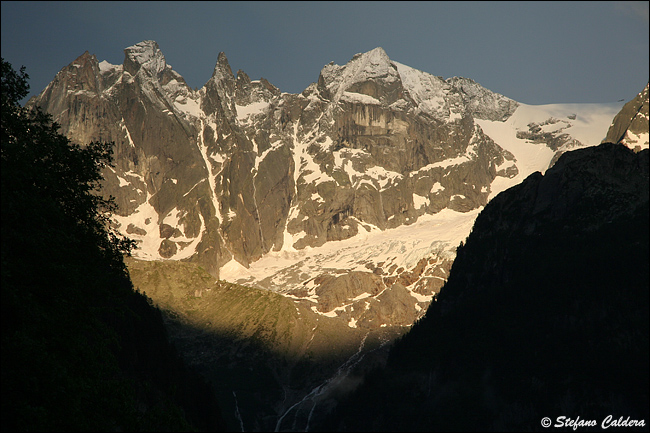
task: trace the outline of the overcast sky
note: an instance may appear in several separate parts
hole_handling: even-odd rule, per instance
[[[356,54],[381,46],[392,60],[444,78],[456,76],[470,78],[491,90],[527,104],[610,102],[630,99],[643,89],[649,78],[649,42],[648,2],[350,2],[51,2],[1,1],[1,56],[17,69],[24,64],[30,77],[31,94],[38,93],[52,80],[58,71],[86,51],[113,64],[122,64],[125,48],[148,38],[157,41],[168,63],[193,87],[202,87],[211,76],[219,52],[225,52],[234,73],[243,69],[253,80],[264,77],[284,92],[298,93],[317,80],[321,68],[331,61],[342,66]]]

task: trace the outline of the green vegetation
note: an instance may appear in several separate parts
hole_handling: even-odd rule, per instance
[[[274,429],[279,416],[307,393],[331,377],[337,369],[357,351],[365,335],[364,331],[348,327],[344,321],[318,315],[302,304],[273,292],[215,280],[205,269],[194,263],[175,261],[144,261],[128,258],[126,262],[134,287],[152,299],[161,310],[173,342],[188,362],[209,378],[222,406],[225,420],[229,430],[240,430],[241,424],[235,413],[240,412],[245,431],[265,431]],[[401,330],[382,328],[366,336],[364,347],[368,350],[376,348],[384,341],[394,339]],[[284,428],[294,421],[286,419]],[[305,413],[302,423],[310,413]]]
[[[243,286],[214,279],[205,269],[194,263],[175,261],[144,261],[128,258],[126,262],[130,276],[136,289],[148,297],[171,318],[192,328],[210,334],[255,344],[263,350],[292,362],[303,358],[309,352],[319,359],[331,359],[337,362],[355,353],[363,336],[363,331],[350,328],[343,322],[315,314],[307,307],[275,292]],[[313,332],[316,327],[319,332]]]
[[[111,163],[113,145],[99,142],[79,146],[58,133],[58,128],[45,113],[20,107],[18,103],[28,92],[27,77],[23,67],[18,73],[2,59],[1,187],[2,201],[1,291],[2,325],[2,431],[84,431],[221,430],[223,426],[214,394],[200,376],[186,367],[168,341],[160,311],[152,307],[149,298],[134,291],[123,260],[134,244],[109,229],[108,222],[114,204],[97,193],[103,167]]]
[[[246,287],[222,281],[217,281],[201,267],[192,263],[173,261],[143,261],[128,259],[127,264],[136,289],[150,297],[158,306],[193,327],[222,335],[230,335],[238,339],[251,339],[271,350],[289,356],[289,348],[294,330],[303,325],[298,323],[299,314],[297,308],[292,301],[274,292]]]

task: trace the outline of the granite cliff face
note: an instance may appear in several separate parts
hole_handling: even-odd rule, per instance
[[[316,81],[300,94],[283,93],[265,79],[252,80],[241,70],[234,75],[224,53],[219,54],[211,79],[199,90],[192,90],[167,62],[155,41],[145,41],[125,49],[123,65],[112,65],[86,52],[62,70],[41,94],[28,101],[51,113],[65,135],[82,144],[94,140],[115,141],[115,167],[105,172],[104,193],[116,197],[120,209],[115,219],[119,229],[140,244],[134,256],[146,260],[183,260],[200,264],[213,275],[283,293],[315,312],[345,319],[350,326],[411,325],[444,282],[455,253],[458,238],[442,242],[433,241],[401,263],[396,257],[412,246],[401,245],[398,253],[386,247],[381,254],[355,260],[354,264],[300,268],[303,253],[336,241],[350,240],[412,225],[443,215],[467,215],[478,212],[496,192],[530,174],[532,166],[484,129],[509,123],[522,104],[488,90],[468,78],[445,79],[393,62],[381,48],[356,55],[345,65],[326,64]],[[531,122],[515,139],[543,149],[541,165],[546,169],[555,154],[572,147],[596,144],[582,143],[565,132],[576,116],[560,119],[542,115],[538,123],[559,122],[562,128],[534,137],[523,136],[536,128]],[[294,263],[262,278],[250,277],[247,270],[266,257],[295,257]],[[390,298],[394,309],[389,311],[383,298]]]
[[[224,54],[220,54],[212,77],[200,91],[191,90],[180,76],[169,67],[155,42],[149,40],[125,49],[124,65],[112,66],[86,53],[64,68],[41,94],[29,102],[53,114],[65,133],[75,141],[108,140],[116,142],[116,168],[107,175],[105,191],[117,197],[123,229],[142,243],[142,257],[153,259],[193,257],[215,271],[232,258],[245,266],[271,251],[298,249],[347,238],[371,227],[386,229],[417,220],[418,216],[448,208],[465,211],[484,205],[491,181],[498,175],[496,167],[513,157],[497,146],[477,128],[472,118],[506,119],[518,104],[467,79],[444,80],[391,61],[381,48],[354,57],[346,66],[326,65],[316,82],[300,95],[284,94],[265,80],[253,81],[241,70],[234,76]],[[461,159],[462,170],[450,170],[451,159]]]

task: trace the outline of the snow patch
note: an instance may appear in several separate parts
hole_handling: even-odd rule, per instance
[[[162,240],[159,233],[157,221],[158,221],[158,215],[155,209],[149,202],[150,196],[147,192],[147,198],[131,215],[127,216],[113,215],[113,219],[119,224],[123,233],[126,233],[126,229],[130,224],[147,232],[146,234],[132,233],[127,235],[137,242],[137,248],[132,253],[135,258],[146,260],[161,260],[162,258],[159,254],[158,249]],[[147,227],[147,220],[154,223],[154,227]]]
[[[237,118],[240,122],[244,122],[250,117],[261,113],[269,107],[269,102],[265,101],[261,101],[259,102],[254,102],[250,104],[243,106],[239,105],[235,105],[237,114]]]
[[[130,182],[123,178],[118,175],[117,176],[117,177],[119,181],[119,187],[122,187],[130,185]]]
[[[121,69],[122,65],[114,65],[104,60],[98,64],[101,73],[103,74],[107,73]]]
[[[127,139],[131,147],[135,147],[135,145],[133,141],[130,133],[125,123],[124,118],[122,118],[120,123],[121,125],[122,130],[125,132],[126,136]]]
[[[413,196],[414,208],[419,209],[423,207],[427,207],[429,204],[429,198],[424,196],[420,196],[420,195],[414,193]]]
[[[432,187],[430,191],[430,193],[434,193],[434,194],[444,190],[445,188],[439,183],[441,182],[435,182]]]
[[[194,99],[183,95],[179,95],[174,101],[174,107],[179,111],[186,114],[198,118],[206,116],[200,107],[200,98]]]
[[[240,263],[233,258],[227,263],[222,267],[220,269],[220,278],[225,280],[224,276],[231,275],[244,275],[248,274],[248,269]]]
[[[514,155],[518,172],[516,176],[509,178],[499,176],[492,182],[489,200],[504,190],[520,183],[531,174],[538,171],[544,174],[553,158],[555,152],[544,144],[536,144],[516,137],[517,131],[528,131],[530,123],[543,123],[550,119],[567,119],[568,123],[561,123],[565,129],[561,132],[569,134],[585,146],[591,146],[599,144],[606,135],[612,120],[622,107],[622,102],[600,104],[560,104],[534,105],[520,104],[511,117],[504,122],[476,119],[475,121],[485,133],[502,148]],[[506,167],[512,164],[507,160],[501,167]]]
[[[632,149],[638,146],[641,150],[648,149],[649,147],[650,134],[648,132],[636,134],[628,130],[625,136],[622,141],[623,144]]]
[[[364,104],[373,105],[381,105],[381,102],[375,98],[371,96],[354,92],[344,91],[340,99],[347,102]]]
[[[220,270],[220,277],[225,280],[235,282],[243,281],[247,284],[262,287],[255,283],[271,277],[276,285],[270,289],[281,293],[308,286],[310,280],[323,273],[338,269],[344,269],[348,272],[355,271],[368,272],[367,264],[384,262],[394,264],[405,269],[412,269],[422,257],[426,257],[432,254],[454,256],[456,248],[470,233],[474,220],[482,208],[465,213],[444,209],[435,215],[423,215],[413,224],[383,231],[361,222],[359,233],[353,237],[345,240],[328,242],[319,247],[290,251],[270,252],[257,261],[251,264],[245,273]],[[296,272],[302,277],[295,279]]]

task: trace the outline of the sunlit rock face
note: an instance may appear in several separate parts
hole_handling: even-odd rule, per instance
[[[315,81],[300,94],[283,93],[265,79],[253,80],[241,70],[234,75],[225,54],[219,53],[212,76],[202,88],[194,91],[168,63],[155,41],[145,41],[126,48],[123,65],[112,65],[86,53],[61,70],[43,92],[28,102],[52,114],[66,135],[80,144],[94,140],[115,141],[115,167],[105,168],[104,194],[114,196],[119,207],[114,224],[140,245],[134,256],[146,260],[184,260],[198,263],[214,275],[284,293],[320,313],[343,318],[352,327],[409,324],[423,313],[430,300],[444,282],[459,240],[469,233],[471,218],[500,190],[521,180],[537,167],[547,168],[554,154],[583,144],[572,136],[558,138],[575,118],[550,119],[544,111],[535,122],[558,121],[562,128],[534,136],[525,137],[537,124],[526,122],[524,129],[512,123],[512,138],[540,148],[537,164],[523,164],[514,147],[503,145],[502,135],[491,133],[515,120],[521,104],[491,91],[466,78],[441,78],[391,60],[381,47],[355,56],[345,65],[326,64]],[[356,255],[352,262],[299,270],[300,257],[336,241],[350,241],[405,227],[442,215],[459,215],[466,233],[433,240],[407,254],[416,244],[386,247],[373,256]],[[246,274],[266,257],[297,257],[295,262],[259,278]],[[441,223],[432,222],[419,230],[432,230]]]
[[[649,147],[650,138],[649,129],[649,89],[647,83],[645,88],[634,98],[625,104],[621,111],[615,117],[604,141],[624,144],[628,147],[636,151],[640,151]]]

